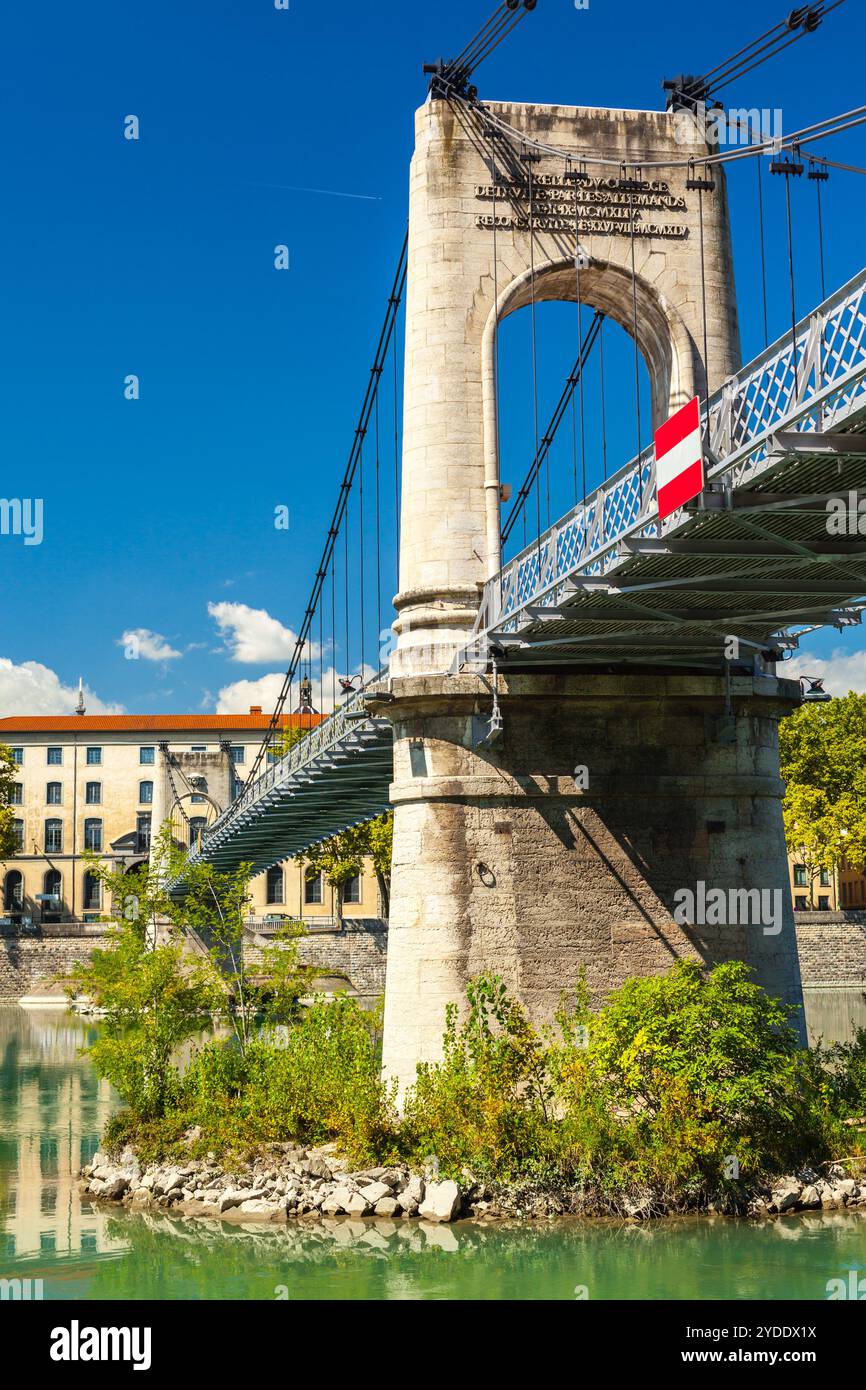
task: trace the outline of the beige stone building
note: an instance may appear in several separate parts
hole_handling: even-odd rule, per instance
[[[847,901],[846,878],[851,876],[843,869],[831,870],[825,869],[813,870],[805,861],[801,853],[789,853],[788,864],[793,905],[796,912],[835,911],[849,905]],[[860,902],[866,901],[861,897]]]
[[[11,748],[19,772],[13,791],[19,849],[13,859],[0,864],[3,920],[24,926],[69,921],[95,921],[111,912],[84,856],[92,853],[116,870],[129,871],[147,860],[153,834],[169,818],[176,840],[191,845],[227,806],[248,774],[270,721],[261,709],[254,706],[247,715],[119,715],[15,716],[0,719],[0,743]],[[337,915],[334,889],[322,877],[308,881],[299,861],[286,861],[253,880],[251,916],[255,919],[289,917],[318,921]],[[378,882],[369,868],[344,890],[343,913],[354,918],[381,917]],[[319,716],[287,715],[283,724],[307,727]]]

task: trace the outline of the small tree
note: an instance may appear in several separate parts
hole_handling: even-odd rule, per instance
[[[307,878],[313,878],[321,872],[336,891],[337,918],[342,918],[344,892],[347,883],[362,872],[365,859],[371,859],[376,876],[386,916],[389,908],[393,828],[393,814],[389,814],[350,828],[309,850],[305,856]]]
[[[0,860],[4,860],[13,856],[18,851],[14,827],[15,813],[11,805],[12,788],[18,772],[10,748],[0,744]]]
[[[866,695],[852,693],[825,703],[806,703],[780,724],[780,750],[781,772],[787,786],[783,810],[788,849],[801,855],[813,878],[821,868],[836,869],[844,858],[855,870],[866,866]]]

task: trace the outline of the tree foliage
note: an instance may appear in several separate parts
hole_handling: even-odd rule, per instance
[[[393,835],[393,813],[388,814],[349,829],[307,851],[304,859],[306,876],[311,879],[321,873],[337,892],[338,916],[342,914],[343,893],[348,882],[362,873],[365,859],[371,860],[378,882],[386,913],[388,909]]]
[[[150,861],[131,873],[116,873],[96,857],[89,857],[89,869],[103,883],[115,923],[109,948],[94,952],[90,962],[77,968],[68,984],[70,994],[87,994],[106,1015],[105,1033],[90,1051],[99,1072],[111,1080],[131,1110],[141,1118],[158,1119],[177,1096],[178,1079],[173,1060],[178,1046],[217,1019],[222,1019],[241,1055],[257,1041],[263,1023],[286,1024],[297,1017],[300,999],[314,972],[299,965],[294,930],[286,929],[255,961],[244,950],[244,927],[249,905],[249,866],[223,875],[207,864],[189,863],[172,838],[170,825],[165,824],[156,839]],[[166,886],[183,869],[188,890],[182,899],[171,898]]]
[[[17,768],[10,749],[0,744],[0,860],[4,860],[13,856],[17,849],[14,827],[15,811],[11,804],[12,788],[17,776]]]
[[[786,838],[791,852],[801,855],[814,874],[819,868],[835,869],[844,858],[855,870],[866,866],[866,694],[852,693],[825,703],[805,703],[780,725],[781,772],[786,784],[784,815]]]

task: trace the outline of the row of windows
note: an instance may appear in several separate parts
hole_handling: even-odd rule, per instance
[[[85,791],[85,803],[91,805],[102,805],[102,782],[86,782]],[[63,784],[59,782],[49,782],[46,786],[46,803],[50,805],[63,805]],[[139,804],[148,805],[153,803],[154,782],[142,780],[139,784]],[[22,805],[24,800],[22,783],[14,783],[10,792],[10,805]]]
[[[794,867],[794,885],[797,887],[809,887],[809,881],[807,867],[801,864],[796,864]],[[820,887],[830,887],[830,871],[825,868],[821,868],[820,875]]]
[[[64,750],[62,746],[48,746],[46,750],[47,766],[62,766]],[[86,764],[92,766],[101,766],[103,761],[103,749],[99,747],[86,747]],[[144,746],[139,749],[141,765],[155,765],[156,747]],[[232,746],[230,751],[233,762],[237,765],[245,762],[245,746]],[[20,746],[11,749],[13,759],[17,765],[23,765],[25,750]],[[208,752],[207,745],[192,745],[191,752]]]
[[[14,912],[21,911],[24,901],[23,886],[23,876],[19,870],[11,870],[5,876],[3,887],[3,908],[5,912]],[[96,876],[89,872],[84,875],[83,908],[88,911],[99,911],[102,904],[102,885]],[[43,881],[43,892],[62,900],[62,876],[59,870],[50,870],[45,873]]]
[[[266,902],[268,906],[284,905],[285,901],[285,887],[284,870],[277,866],[267,871]],[[323,877],[321,873],[305,879],[304,896],[306,905],[318,905],[323,903]],[[343,889],[343,903],[348,904],[360,904],[362,900],[362,883],[360,874],[348,880]]]
[[[64,850],[64,824],[62,820],[51,818],[44,822],[44,852],[50,854],[62,854]],[[84,849],[95,852],[103,852],[103,820],[95,818],[87,818],[84,822]],[[151,814],[140,814],[137,818],[138,849],[140,853],[146,852],[150,846]],[[13,823],[13,829],[16,839],[16,852],[21,853],[24,849],[24,821],[17,819]]]

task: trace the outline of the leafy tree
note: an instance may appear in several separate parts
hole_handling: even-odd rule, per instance
[[[202,963],[185,961],[181,944],[151,947],[137,923],[127,920],[113,930],[111,947],[94,951],[89,964],[78,966],[71,980],[70,992],[85,992],[106,1014],[101,1036],[87,1050],[99,1075],[110,1080],[132,1112],[142,1120],[160,1119],[179,1094],[180,1080],[173,1059],[177,1046],[204,1029],[213,995],[212,983]]]
[[[14,830],[15,811],[11,804],[12,788],[17,776],[17,768],[10,749],[0,744],[0,861],[10,858],[16,853],[17,845]]]
[[[786,784],[784,815],[786,837],[790,850],[801,855],[814,876],[820,868],[835,869],[843,859],[855,869],[866,867],[866,695],[852,693],[825,703],[806,703],[780,725],[781,772]]]
[[[353,827],[310,849],[304,857],[307,878],[314,878],[321,872],[336,891],[337,917],[342,917],[344,892],[347,883],[362,872],[365,859],[371,859],[376,874],[384,909],[387,915],[389,901],[393,827],[393,814],[389,814]]]
[[[256,962],[244,951],[244,924],[249,911],[249,866],[223,875],[207,864],[187,864],[185,852],[176,846],[167,822],[156,837],[150,861],[132,873],[116,873],[93,855],[87,865],[103,884],[117,925],[110,949],[95,952],[90,964],[79,967],[70,980],[70,993],[85,992],[107,1013],[107,1030],[92,1052],[96,1066],[109,1076],[134,1111],[143,1117],[158,1118],[176,1091],[177,1076],[169,1062],[174,1049],[218,1014],[226,1019],[241,1053],[257,1040],[262,1022],[285,1023],[297,1016],[300,997],[314,971],[300,968],[292,929],[280,934]],[[183,867],[187,883],[186,896],[175,901],[165,887]]]

